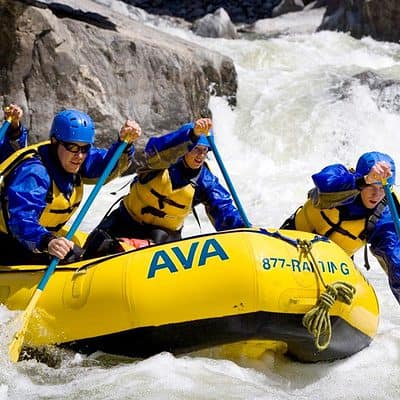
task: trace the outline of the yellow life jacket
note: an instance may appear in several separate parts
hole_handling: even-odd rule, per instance
[[[316,208],[309,199],[304,205],[297,210],[295,217],[295,226],[296,230],[316,233],[329,238],[345,250],[347,254],[351,256],[366,243],[365,235],[368,218],[363,218],[355,220],[341,220],[338,208],[324,209]]]
[[[83,184],[79,178],[77,185],[73,189],[71,196],[68,200],[52,180],[50,189],[47,195],[46,200],[48,204],[43,211],[39,220],[39,223],[51,232],[58,233],[76,210],[78,208],[83,196]],[[36,144],[32,145],[15,152],[8,158],[0,164],[1,194],[0,232],[8,233],[8,228],[7,224],[8,218],[8,211],[7,207],[8,201],[5,195],[4,190],[7,180],[7,176],[19,165],[25,160],[35,156],[39,156],[39,147],[50,144],[49,140]]]
[[[52,190],[53,194],[51,203],[48,203],[41,215],[39,223],[51,232],[58,233],[69,220],[75,212],[79,206],[83,196],[83,185],[80,179],[78,185],[74,186],[72,193],[69,199],[67,199],[54,182],[52,184]]]
[[[192,208],[192,203],[195,191],[194,187],[190,184],[178,189],[173,189],[168,169],[165,169],[149,181],[145,183],[140,183],[138,179],[132,186],[129,194],[123,199],[123,203],[131,217],[137,222],[149,224],[175,231],[181,229],[185,220]]]

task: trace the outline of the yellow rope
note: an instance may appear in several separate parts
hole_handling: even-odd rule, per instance
[[[305,254],[310,256],[312,260],[313,269],[326,289],[325,293],[322,293],[315,307],[314,307],[304,315],[302,322],[314,339],[314,343],[318,351],[323,351],[328,347],[330,342],[332,333],[329,312],[336,300],[340,301],[346,304],[350,305],[356,290],[352,285],[346,282],[335,282],[330,285],[326,285],[322,277],[322,275],[311,251],[312,243],[306,240],[298,240],[298,246]]]

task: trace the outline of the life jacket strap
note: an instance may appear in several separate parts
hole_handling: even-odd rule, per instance
[[[170,199],[166,196],[159,193],[155,190],[153,188],[149,191],[158,199],[159,207],[161,209],[162,209],[166,206],[164,205],[167,204],[173,206],[177,208],[184,209],[185,207],[185,205],[180,204]]]
[[[335,223],[329,219],[327,215],[321,210],[320,212],[323,219],[332,227],[323,235],[329,237],[330,237],[331,234],[335,232],[341,233],[343,235],[349,237],[354,240],[358,238],[350,232],[344,229],[340,226],[342,220],[339,216],[339,222]]]
[[[146,214],[150,214],[160,218],[164,218],[166,215],[167,214],[163,211],[154,207],[150,206],[146,206],[141,209],[141,213],[142,215]]]

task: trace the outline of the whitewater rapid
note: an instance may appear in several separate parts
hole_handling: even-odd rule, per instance
[[[307,191],[312,185],[310,175],[329,163],[340,162],[353,167],[359,155],[366,151],[377,150],[389,153],[400,166],[400,143],[398,136],[400,117],[394,110],[379,108],[376,102],[375,93],[351,76],[369,70],[389,79],[400,79],[400,45],[375,41],[371,39],[356,40],[345,34],[330,32],[308,33],[290,33],[290,19],[285,26],[285,35],[265,40],[229,40],[199,38],[188,32],[166,27],[166,31],[227,55],[234,60],[238,75],[237,107],[232,110],[224,99],[212,97],[209,105],[213,115],[216,143],[248,217],[254,225],[276,227],[305,200]],[[8,322],[16,315],[0,306],[1,333],[0,368],[0,399],[169,399],[232,399],[365,400],[369,399],[384,400],[398,398],[400,391],[400,309],[388,287],[386,276],[371,255],[372,270],[364,273],[376,290],[381,310],[381,316],[378,334],[369,347],[348,359],[326,364],[301,364],[273,354],[266,355],[263,360],[221,360],[217,348],[177,358],[165,352],[145,360],[133,360],[98,354],[87,357],[69,353],[61,353],[59,366],[55,369],[34,360],[13,364],[8,361],[5,345],[13,332]],[[91,213],[82,226],[86,230],[93,228],[110,206],[126,189],[116,195],[110,194],[125,184],[132,177],[124,177],[104,187]],[[183,235],[199,234],[199,228],[194,218],[189,218]],[[336,94],[342,83],[350,79],[350,96],[342,98]],[[202,232],[213,230],[204,214],[200,211]],[[213,171],[223,179],[211,154],[210,163]],[[357,255],[356,262],[362,268],[362,255]]]

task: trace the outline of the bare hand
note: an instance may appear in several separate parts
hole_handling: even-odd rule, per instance
[[[372,184],[376,182],[380,182],[384,179],[386,179],[392,176],[391,168],[389,164],[383,161],[379,161],[373,166],[369,172],[365,177],[365,182],[368,184]]]
[[[136,121],[132,120],[127,120],[122,127],[120,131],[119,137],[121,141],[124,141],[128,143],[132,143],[138,139],[141,135],[142,131],[139,125]]]
[[[61,260],[64,259],[67,254],[73,249],[74,243],[71,241],[63,237],[59,237],[51,240],[48,245],[48,250],[49,254],[58,258]]]
[[[22,119],[23,115],[23,110],[18,105],[14,104],[11,104],[4,108],[4,119],[6,120],[10,120],[12,126],[16,129],[19,127],[20,121]]]
[[[208,134],[212,127],[212,120],[209,118],[203,118],[196,120],[194,128],[194,134],[197,136],[199,136],[203,134],[208,135]]]

